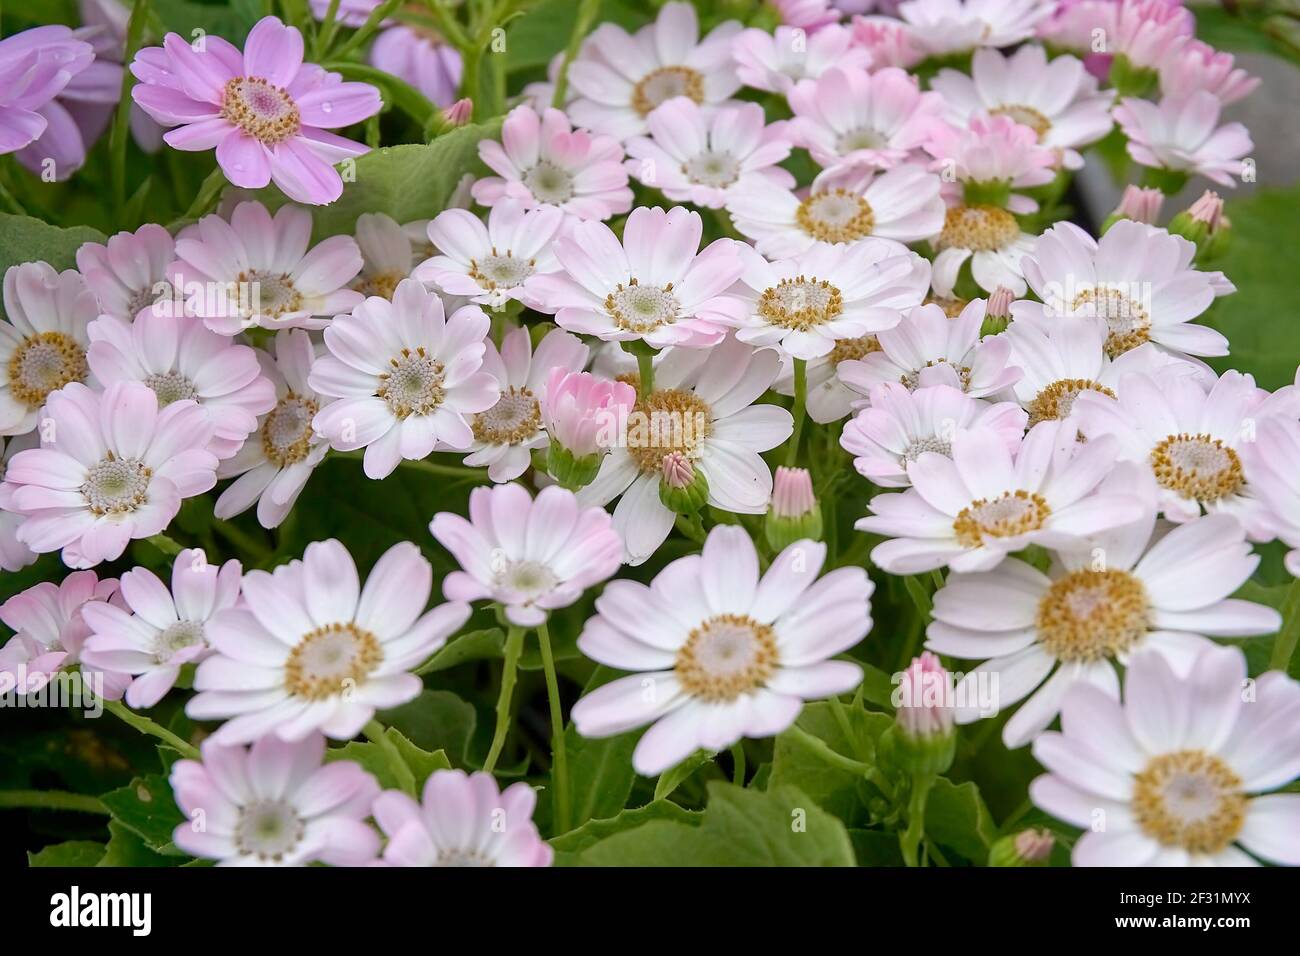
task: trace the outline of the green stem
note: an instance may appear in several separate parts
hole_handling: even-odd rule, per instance
[[[269,557],[272,553],[271,549],[248,534],[228,520],[216,519],[213,524],[214,530],[236,548],[259,561]]]
[[[0,201],[9,212],[16,215],[25,216],[29,214],[26,209],[14,196],[7,181],[7,170],[4,165],[0,163]]]
[[[381,5],[372,10],[364,24],[355,31],[339,48],[334,54],[334,58],[342,60],[366,42],[370,37],[404,0],[386,0]]]
[[[111,811],[95,796],[59,791],[19,790],[0,791],[0,808],[33,808],[77,811],[108,816]]]
[[[551,105],[556,108],[563,108],[566,99],[569,67],[578,54],[582,41],[590,30],[600,6],[600,0],[580,0],[575,21],[557,78],[554,96]]]
[[[129,133],[129,118],[132,105],[131,91],[135,80],[129,66],[141,45],[145,27],[149,14],[149,0],[134,0],[127,26],[123,60],[124,66],[120,90],[120,97],[114,114],[109,137],[110,175],[112,185],[113,207],[120,217],[126,202],[126,158]]]
[[[825,762],[849,773],[866,776],[872,773],[874,768],[867,764],[843,755],[832,749],[826,742],[804,730],[796,724],[792,724],[785,732],[791,734],[805,746],[816,754]]]
[[[557,676],[547,624],[543,622],[537,630],[547,690],[552,730],[552,776],[555,793],[554,808],[554,829],[556,834],[567,833],[571,827],[570,805],[564,725]]]
[[[738,742],[731,747],[731,752],[733,759],[733,785],[739,787],[743,787],[745,778],[746,768],[746,759],[743,746],[743,742]]]
[[[338,24],[337,15],[341,0],[330,0],[325,17],[316,35],[311,59],[315,62],[321,62],[332,45]]]
[[[907,866],[914,867],[919,866],[919,849],[924,838],[924,828],[925,810],[929,793],[935,779],[934,775],[918,773],[913,775],[908,807],[908,825],[906,830],[900,834],[900,848]]]
[[[1268,668],[1288,672],[1300,635],[1300,578],[1296,578],[1290,586],[1281,607],[1283,622],[1282,629],[1276,637]]]
[[[522,651],[525,628],[511,627],[508,632],[505,645],[505,654],[499,695],[496,706],[496,724],[489,752],[482,769],[489,774],[493,772],[505,743],[510,728],[512,697],[517,678],[518,664]]]
[[[387,735],[384,727],[372,718],[363,729],[363,734],[381,749],[402,790],[413,797],[417,796],[416,782],[413,773],[391,739]]]
[[[654,389],[654,379],[653,354],[638,352],[637,356],[639,383],[639,397],[644,401]]]
[[[855,754],[860,758],[863,754],[857,736],[854,732],[849,718],[847,710],[838,695],[833,695],[830,699],[832,706],[832,712],[841,732],[849,742]]]
[[[191,205],[186,211],[183,218],[190,220],[198,219],[210,212],[218,204],[221,193],[227,184],[227,180],[223,169],[219,165],[211,171],[200,186]]]
[[[104,700],[103,703],[104,709],[135,729],[161,740],[179,752],[188,759],[199,760],[200,756],[198,749],[171,731],[163,727],[151,719],[132,711],[119,701]]]
[[[806,361],[795,357],[793,361],[794,381],[794,404],[793,411],[794,423],[786,463],[788,467],[796,463],[804,421],[806,416],[807,384]]]

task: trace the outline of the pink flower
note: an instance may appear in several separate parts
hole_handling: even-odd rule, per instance
[[[366,147],[325,130],[359,123],[378,112],[382,104],[378,91],[367,83],[343,82],[340,76],[303,61],[303,40],[299,31],[274,17],[264,17],[249,33],[243,53],[219,36],[204,36],[202,52],[174,32],[164,37],[163,58],[137,56],[130,69],[140,82],[132,90],[134,100],[160,124],[176,127],[163,137],[172,148],[201,152],[215,147],[218,162],[232,185],[256,190],[274,182],[290,199],[311,204],[328,204],[339,198],[344,184],[332,164],[368,152]]]
[[[602,379],[590,373],[554,368],[550,372],[546,388],[546,397],[542,405],[543,422],[552,442],[568,451],[575,459],[608,451],[608,446],[601,443],[617,435],[611,424],[629,414],[636,400],[635,390],[625,382]]]
[[[403,80],[418,90],[437,106],[446,107],[455,102],[463,71],[461,55],[452,45],[432,39],[427,33],[405,25],[395,25],[381,31],[372,44],[368,59],[371,64]]]
[[[795,185],[793,176],[777,164],[789,156],[791,149],[784,122],[765,125],[764,110],[757,104],[720,107],[708,113],[687,97],[677,97],[656,108],[647,119],[651,137],[635,137],[627,141],[627,171],[644,184],[659,189],[670,200],[715,209],[723,207],[729,195],[745,191],[760,179],[786,188]]]
[[[0,569],[10,572],[17,571],[33,563],[38,557],[27,545],[18,539],[17,531],[26,516],[0,508]],[[36,447],[40,437],[35,431],[6,440],[0,437],[0,482],[9,462],[16,453],[22,449]]]
[[[853,17],[852,34],[855,47],[865,50],[870,55],[870,65],[877,67],[892,66],[906,68],[914,66],[926,57],[920,41],[906,24],[890,17],[858,15]]]
[[[739,301],[724,294],[741,273],[742,266],[733,240],[720,239],[698,252],[704,226],[699,214],[678,206],[667,212],[657,207],[638,207],[627,218],[621,242],[607,226],[598,222],[580,222],[555,242],[555,254],[564,270],[548,275],[535,275],[527,280],[526,291],[543,311],[556,314],[557,324],[571,331],[616,341],[643,340],[657,349],[670,345],[705,347],[717,344],[724,337],[729,318],[737,314]]]
[[[849,29],[836,25],[829,25],[804,38],[796,27],[778,26],[773,33],[753,28],[744,30],[733,42],[732,51],[739,79],[747,86],[769,92],[785,94],[801,79],[817,79],[832,67],[852,70],[869,67],[874,61],[872,55],[864,46],[856,45]]]
[[[953,677],[945,669],[937,656],[926,650],[913,660],[903,673],[896,692],[899,696],[897,715],[898,724],[909,737],[921,739],[943,736],[953,733],[955,718]]]
[[[338,450],[366,449],[363,466],[367,476],[378,480],[390,474],[403,459],[418,460],[427,457],[439,443],[456,450],[467,450],[474,439],[469,417],[492,407],[500,397],[498,381],[481,368],[490,321],[478,306],[464,306],[445,319],[442,301],[413,278],[400,282],[391,302],[375,296],[366,300],[349,315],[339,315],[323,334],[329,353],[316,361],[308,382],[320,394],[339,399],[318,412],[312,426]]]
[[[827,71],[817,80],[802,80],[787,94],[795,117],[790,124],[790,134],[796,144],[809,150],[817,163],[831,170],[856,165],[887,169],[904,162],[912,151],[924,144],[929,127],[944,105],[938,94],[922,92],[916,78],[897,67],[886,67],[875,72],[834,68]]]
[[[272,216],[261,203],[249,201],[236,206],[228,222],[217,214],[208,215],[182,232],[176,242],[176,261],[168,268],[168,276],[178,294],[185,296],[186,308],[214,331],[231,336],[252,325],[272,329],[290,327],[323,328],[333,315],[351,310],[364,297],[347,286],[362,268],[363,258],[356,242],[351,236],[331,236],[310,249],[311,215],[303,208],[285,204]]]
[[[1259,423],[1255,441],[1244,444],[1241,449],[1255,493],[1265,504],[1267,510],[1264,518],[1268,537],[1276,537],[1291,549],[1286,556],[1286,567],[1294,577],[1300,578],[1300,423],[1277,415]]]
[[[167,274],[168,268],[175,259],[175,245],[171,234],[161,225],[150,223],[133,232],[120,232],[108,238],[105,244],[88,242],[81,245],[76,252],[77,267],[97,301],[100,313],[129,321],[143,311],[155,307],[161,314],[170,309],[173,290]]]
[[[1130,219],[1144,224],[1155,225],[1159,218],[1165,197],[1161,189],[1140,187],[1129,183],[1124,189],[1120,202],[1113,215],[1119,218]]]
[[[463,568],[444,577],[443,592],[448,600],[469,602],[484,599],[503,605],[507,619],[518,627],[537,627],[545,622],[550,611],[574,604],[587,589],[610,578],[620,567],[624,547],[608,513],[601,507],[580,507],[573,492],[557,486],[548,486],[533,500],[522,486],[514,483],[475,488],[469,498],[469,521],[454,512],[439,512],[430,524],[430,531]]]
[[[140,566],[122,575],[120,583],[123,608],[103,601],[86,603],[81,614],[90,632],[81,657],[88,665],[135,676],[124,696],[128,706],[139,710],[153,707],[173,687],[183,665],[202,659],[208,651],[204,627],[213,614],[236,605],[240,592],[241,564],[232,559],[219,568],[208,563],[201,549],[184,549],[177,555],[173,566],[171,591],[149,570]]]
[[[817,505],[810,473],[807,469],[779,466],[775,472],[770,514],[780,518],[799,518],[811,512]]]
[[[0,40],[0,155],[22,149],[42,137],[50,127],[50,115],[64,113],[53,101],[75,78],[92,64],[94,52],[90,44],[75,38],[72,30],[65,26],[51,25],[26,30]]]
[[[965,126],[954,126],[942,121],[932,123],[924,149],[934,157],[933,169],[946,171],[963,184],[1006,186],[1011,189],[1025,189],[1051,182],[1055,176],[1056,156],[1052,150],[1041,145],[1034,130],[1017,122],[1010,115],[992,115],[980,113],[969,116]],[[1005,206],[1012,212],[1027,213],[1037,210],[1037,204],[1032,199],[1012,193]]]
[[[324,737],[312,734],[294,743],[266,735],[248,747],[226,746],[211,737],[201,745],[202,761],[180,760],[173,765],[169,778],[177,804],[188,819],[172,832],[175,845],[193,856],[216,860],[218,866],[304,866],[317,861],[339,866],[359,866],[373,859],[379,848],[378,834],[365,821],[380,790],[377,780],[352,760],[322,761],[326,751]]]
[[[1224,106],[1243,100],[1259,86],[1261,78],[1249,76],[1244,69],[1237,68],[1232,53],[1218,51],[1198,40],[1190,39],[1174,53],[1166,57],[1160,65],[1160,88],[1164,95],[1175,98],[1184,98],[1199,90],[1205,90],[1214,94]]]
[[[1158,104],[1135,98],[1125,98],[1113,113],[1128,139],[1127,149],[1130,156],[1142,165],[1191,174],[1200,174],[1223,186],[1235,187],[1234,177],[1241,175],[1246,165],[1241,161],[1254,147],[1250,134],[1241,123],[1233,122],[1218,126],[1222,104],[1215,94],[1206,90],[1199,90],[1181,98],[1166,97]]]
[[[220,460],[231,457],[257,425],[257,417],[273,409],[275,402],[274,384],[262,374],[254,349],[208,330],[199,319],[189,316],[172,317],[145,310],[130,322],[104,314],[87,328],[91,343],[86,357],[93,373],[105,387],[121,381],[138,381],[153,389],[161,408],[183,399],[197,401],[211,420],[214,435],[208,447]]]
[[[362,588],[353,558],[337,539],[309,544],[303,557],[269,571],[248,571],[243,580],[243,604],[212,615],[204,630],[214,653],[200,664],[193,680],[197,693],[188,703],[186,713],[196,720],[229,719],[212,735],[220,744],[245,743],[271,733],[285,740],[301,740],[319,731],[337,740],[354,737],[379,709],[392,708],[415,698],[423,687],[420,678],[410,673],[467,621],[471,610],[466,603],[448,603],[424,612],[432,587],[432,568],[409,541],[394,545],[376,562]]]
[[[388,838],[381,859],[388,865],[411,867],[464,867],[468,866],[543,867],[551,865],[554,851],[541,837],[532,819],[537,794],[527,782],[516,782],[501,792],[492,774],[481,772],[467,774],[461,770],[436,770],[425,783],[422,805],[401,791],[385,791],[375,799],[373,809],[375,821]]]
[[[540,115],[529,106],[517,106],[507,116],[502,127],[502,143],[486,139],[479,142],[479,158],[499,176],[480,178],[471,189],[477,203],[492,206],[507,198],[518,200],[528,208],[545,204],[558,206],[573,218],[603,220],[631,209],[632,195],[622,163],[625,153],[617,140],[572,127],[568,116],[561,111],[547,107]]]
[[[65,564],[84,569],[121,556],[130,540],[162,533],[179,509],[182,499],[206,492],[214,486],[217,458],[207,449],[214,430],[206,412],[193,400],[180,400],[160,409],[157,397],[147,385],[123,380],[100,394],[76,382],[51,395],[45,409],[50,424],[42,430],[41,448],[19,452],[8,465],[2,506],[28,515],[17,535],[38,554],[62,549]]]
[[[1037,25],[1055,11],[1055,0],[908,0],[898,5],[899,16],[912,28],[912,35],[929,56],[937,56],[985,47],[1001,48],[1013,46],[1033,35]]]
[[[355,28],[363,25],[374,10],[381,5],[382,0],[340,0],[335,16],[336,22],[341,25]],[[324,22],[331,4],[331,0],[309,0],[312,15],[318,21]]]
[[[781,18],[782,24],[803,29],[810,34],[814,35],[822,29],[838,22],[842,13],[830,4],[829,0],[772,0],[772,4]]]

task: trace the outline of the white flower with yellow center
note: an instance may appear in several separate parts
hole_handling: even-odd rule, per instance
[[[428,256],[427,219],[400,224],[386,214],[375,212],[358,215],[355,230],[355,239],[363,260],[361,271],[351,284],[351,288],[365,296],[379,296],[391,299],[400,281],[411,276],[417,264]]]
[[[652,777],[674,766],[699,749],[722,750],[744,737],[773,737],[793,724],[805,701],[844,693],[859,684],[863,673],[857,663],[830,659],[857,644],[871,630],[870,599],[874,586],[861,567],[844,567],[816,579],[827,554],[824,544],[803,539],[784,549],[760,577],[756,548],[743,528],[721,525],[711,531],[701,553],[674,560],[647,585],[627,580],[611,581],[596,602],[597,616],[589,619],[578,641],[581,652],[607,666],[636,672],[595,689],[573,706],[572,717],[579,733],[590,738],[612,736],[652,723],[633,751],[633,765],[639,773]]]
[[[1036,238],[1022,230],[1015,216],[1005,208],[980,204],[959,204],[947,208],[941,227],[931,237],[931,244],[937,253],[933,263],[933,287],[937,296],[952,298],[962,266],[969,260],[972,278],[979,287],[991,293],[1002,287],[1008,288],[1018,297],[1023,296],[1027,289],[1022,260],[1035,249]]]

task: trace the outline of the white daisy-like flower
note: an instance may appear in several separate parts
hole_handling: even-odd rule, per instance
[[[755,28],[743,30],[733,42],[732,49],[738,77],[744,85],[768,92],[786,94],[799,80],[820,78],[830,68],[856,69],[869,67],[873,61],[869,50],[854,43],[852,31],[838,24],[829,24],[809,35],[803,29],[785,25],[778,26],[771,32]]]
[[[489,478],[495,482],[510,482],[523,474],[531,463],[532,450],[548,446],[541,405],[549,376],[555,367],[577,372],[585,367],[591,350],[576,337],[556,328],[541,340],[534,353],[529,328],[521,327],[504,335],[500,351],[489,338],[483,360],[483,370],[494,377],[499,385],[500,395],[495,405],[470,417],[473,441],[464,460],[468,466],[488,468]]]
[[[647,131],[646,119],[657,106],[677,96],[686,96],[698,104],[712,106],[726,101],[740,86],[732,56],[732,43],[742,26],[736,21],[726,21],[700,40],[698,18],[693,4],[673,1],[663,6],[656,20],[631,35],[615,23],[602,23],[586,40],[569,69],[569,82],[578,97],[567,109],[577,124],[620,141]]]
[[[1042,303],[1018,305],[1017,317],[1034,314],[1048,319],[1078,315],[1104,317],[1109,330],[1105,351],[1112,357],[1150,341],[1178,356],[1216,356],[1228,354],[1228,340],[1218,331],[1193,322],[1215,299],[1214,276],[1192,268],[1196,245],[1163,229],[1126,219],[1116,222],[1098,241],[1073,223],[1061,222],[1044,232],[1022,265],[1025,278]]]
[[[376,295],[390,299],[400,281],[411,276],[416,266],[430,255],[427,232],[428,220],[419,220],[401,225],[385,213],[363,213],[356,218],[355,239],[363,260],[361,271],[351,283],[351,288],[366,297]]]
[[[596,479],[578,493],[581,502],[604,505],[621,495],[613,514],[615,528],[624,539],[629,564],[641,564],[662,544],[674,525],[675,513],[661,501],[660,490],[665,458],[678,455],[708,481],[708,504],[733,513],[761,514],[766,510],[772,491],[772,473],[760,454],[786,441],[794,429],[790,412],[774,404],[752,404],[770,387],[779,369],[779,357],[773,349],[756,350],[730,337],[713,349],[674,349],[657,364],[651,394],[641,397],[629,417],[623,440],[605,456]]]
[[[1024,436],[1027,414],[1013,402],[988,403],[972,398],[951,386],[941,385],[911,390],[899,382],[881,382],[869,390],[869,407],[861,410],[844,427],[840,442],[842,447],[855,456],[854,465],[858,472],[878,486],[902,488],[910,486],[907,465],[926,452],[950,456],[952,440],[958,432],[974,428],[988,428],[1001,436],[1008,449],[1014,453]]]
[[[766,183],[729,197],[727,207],[737,230],[750,239],[761,254],[772,259],[793,257],[819,244],[848,244],[871,236],[909,243],[933,236],[943,228],[945,207],[939,177],[916,165],[905,165],[877,174],[861,171],[820,176],[806,196]]]
[[[1167,96],[1158,103],[1127,96],[1113,112],[1127,139],[1127,151],[1134,160],[1145,166],[1174,172],[1184,175],[1200,174],[1224,187],[1234,187],[1246,168],[1244,160],[1255,146],[1248,130],[1240,121],[1218,125],[1223,104],[1215,93],[1207,90],[1198,90],[1184,96]]]
[[[173,290],[167,278],[167,268],[175,260],[173,236],[164,227],[155,223],[147,223],[134,232],[120,232],[108,238],[104,244],[90,242],[82,244],[76,251],[77,267],[99,303],[99,312],[129,321],[145,309],[156,306],[160,309],[169,308]]]
[[[1300,865],[1300,793],[1274,793],[1300,776],[1300,684],[1280,672],[1268,672],[1253,681],[1254,694],[1248,701],[1242,689],[1247,682],[1246,658],[1237,647],[1206,648],[1188,674],[1178,674],[1161,654],[1150,652],[1135,657],[1126,672],[1123,702],[1096,687],[1076,687],[1062,704],[1062,731],[1044,733],[1034,743],[1034,757],[1050,772],[1031,782],[1030,797],[1039,808],[1085,831],[1073,847],[1072,862],[1079,866],[1257,866],[1257,858],[1285,865]],[[1099,812],[1104,814],[1105,827],[1095,826]]]
[[[467,621],[471,609],[464,603],[447,603],[425,612],[432,585],[432,568],[412,542],[394,545],[376,562],[362,589],[353,558],[338,540],[309,543],[303,557],[269,571],[248,571],[243,578],[243,604],[215,613],[204,629],[214,653],[199,665],[193,682],[197,692],[185,710],[195,720],[226,720],[211,736],[221,744],[247,743],[269,734],[294,742],[318,731],[336,739],[352,739],[379,709],[393,708],[418,696],[423,682],[411,672]]]
[[[911,28],[911,35],[931,57],[971,50],[980,47],[1003,48],[1012,46],[1033,36],[1038,25],[1056,11],[1056,3],[1051,0],[908,0],[898,5],[898,14]]]
[[[413,272],[414,278],[436,285],[448,294],[467,297],[472,301],[498,309],[512,299],[523,300],[523,284],[531,275],[556,272],[560,267],[552,249],[553,241],[565,223],[565,214],[557,206],[541,206],[528,210],[515,200],[504,200],[491,207],[486,224],[471,212],[459,209],[446,209],[428,224],[428,235],[439,253],[422,262]]]
[[[1017,298],[1024,296],[1027,290],[1023,259],[1034,251],[1039,238],[1023,231],[1015,216],[1005,208],[991,205],[960,203],[946,208],[942,224],[929,238],[937,254],[933,262],[932,283],[935,294],[944,298],[953,298],[962,266],[969,261],[972,278],[981,289],[991,293],[1002,287],[1010,289]]]
[[[1031,429],[1015,453],[1007,449],[1005,437],[989,429],[972,429],[955,434],[951,442],[951,457],[936,453],[923,453],[906,467],[912,487],[903,492],[878,495],[867,505],[872,513],[856,522],[856,529],[890,537],[872,550],[871,560],[891,574],[914,574],[947,566],[958,572],[986,571],[996,567],[1007,555],[1033,544],[1055,549],[1083,547],[1086,537],[1142,518],[1143,502],[1130,493],[1102,491],[1099,487],[1115,465],[1119,444],[1111,438],[1078,443],[1073,426],[1058,422],[1043,422]]]
[[[965,306],[957,317],[950,319],[941,306],[933,303],[912,308],[897,326],[876,336],[879,349],[870,351],[861,358],[842,362],[835,371],[840,380],[861,395],[866,395],[873,386],[882,382],[899,382],[911,389],[936,385],[948,385],[976,398],[995,394],[1014,385],[1022,371],[1010,363],[1010,341],[1003,334],[979,338],[985,311],[985,300],[974,300]]]
[[[816,578],[826,558],[826,545],[803,539],[784,549],[760,577],[757,553],[746,531],[722,524],[711,531],[701,553],[674,560],[648,585],[617,579],[605,587],[579,639],[579,650],[602,665],[636,672],[594,690],[575,704],[571,714],[580,735],[601,738],[653,723],[634,749],[633,764],[638,772],[651,777],[674,766],[698,749],[721,750],[745,737],[769,737],[791,726],[806,700],[842,694],[860,683],[862,670],[855,662],[830,659],[857,644],[871,630],[870,599],[874,586],[861,567],[843,567]]]
[[[323,335],[330,354],[319,357],[310,370],[308,384],[319,394],[337,399],[318,411],[311,425],[336,449],[346,451],[365,448],[363,467],[367,476],[378,480],[390,474],[403,459],[418,460],[427,457],[440,442],[455,450],[468,449],[474,439],[469,417],[492,407],[500,397],[496,379],[481,369],[489,320],[478,306],[465,306],[445,319],[442,301],[413,278],[400,282],[391,301],[378,297],[368,298],[348,315],[338,315]]]
[[[1211,644],[1207,636],[1242,637],[1273,633],[1282,625],[1279,613],[1266,606],[1229,598],[1251,575],[1259,562],[1237,521],[1228,515],[1207,516],[1151,538],[1157,522],[1151,505],[1142,520],[1096,537],[1093,549],[1060,551],[1047,574],[1013,557],[986,573],[952,575],[934,597],[934,621],[929,625],[927,647],[940,654],[984,661],[964,676],[957,700],[976,701],[978,688],[996,674],[997,698],[982,712],[978,704],[957,708],[958,724],[989,717],[1025,700],[1003,728],[1003,741],[1009,749],[1025,745],[1052,724],[1069,689],[1079,683],[1095,685],[1112,696],[1120,695],[1116,666],[1127,665],[1131,657],[1151,648],[1163,654],[1177,673],[1186,674],[1199,652]],[[1115,472],[1130,482],[1136,473],[1130,465]]]
[[[1242,446],[1256,494],[1264,501],[1268,509],[1269,536],[1278,538],[1292,549],[1286,556],[1286,566],[1293,576],[1300,578],[1300,421],[1277,416],[1259,423],[1255,441]]]
[[[16,536],[25,515],[0,507],[0,569],[11,572],[16,571],[35,562],[37,555]],[[7,439],[0,438],[0,482],[2,482],[10,460],[19,450],[36,447],[39,442],[38,432],[33,432]]]
[[[11,266],[4,274],[3,295],[5,321],[0,321],[0,412],[0,435],[21,435],[36,429],[47,396],[71,382],[85,382],[97,386],[85,358],[89,342],[87,327],[99,314],[96,299],[76,269],[58,273],[47,263],[40,261]]]

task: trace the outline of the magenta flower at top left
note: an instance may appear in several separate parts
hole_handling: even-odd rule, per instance
[[[344,82],[339,75],[303,61],[303,40],[299,31],[274,17],[264,17],[250,32],[243,52],[218,36],[204,36],[201,49],[174,33],[166,35],[163,46],[141,49],[130,68],[140,82],[131,91],[136,102],[161,125],[173,127],[163,139],[178,150],[199,151],[215,148],[219,165],[231,183],[242,188],[261,188],[273,181],[291,200],[318,205],[333,202],[342,194],[342,179],[333,164],[369,151],[365,146],[327,131],[356,123],[375,115],[383,105],[378,90],[366,83]]]

